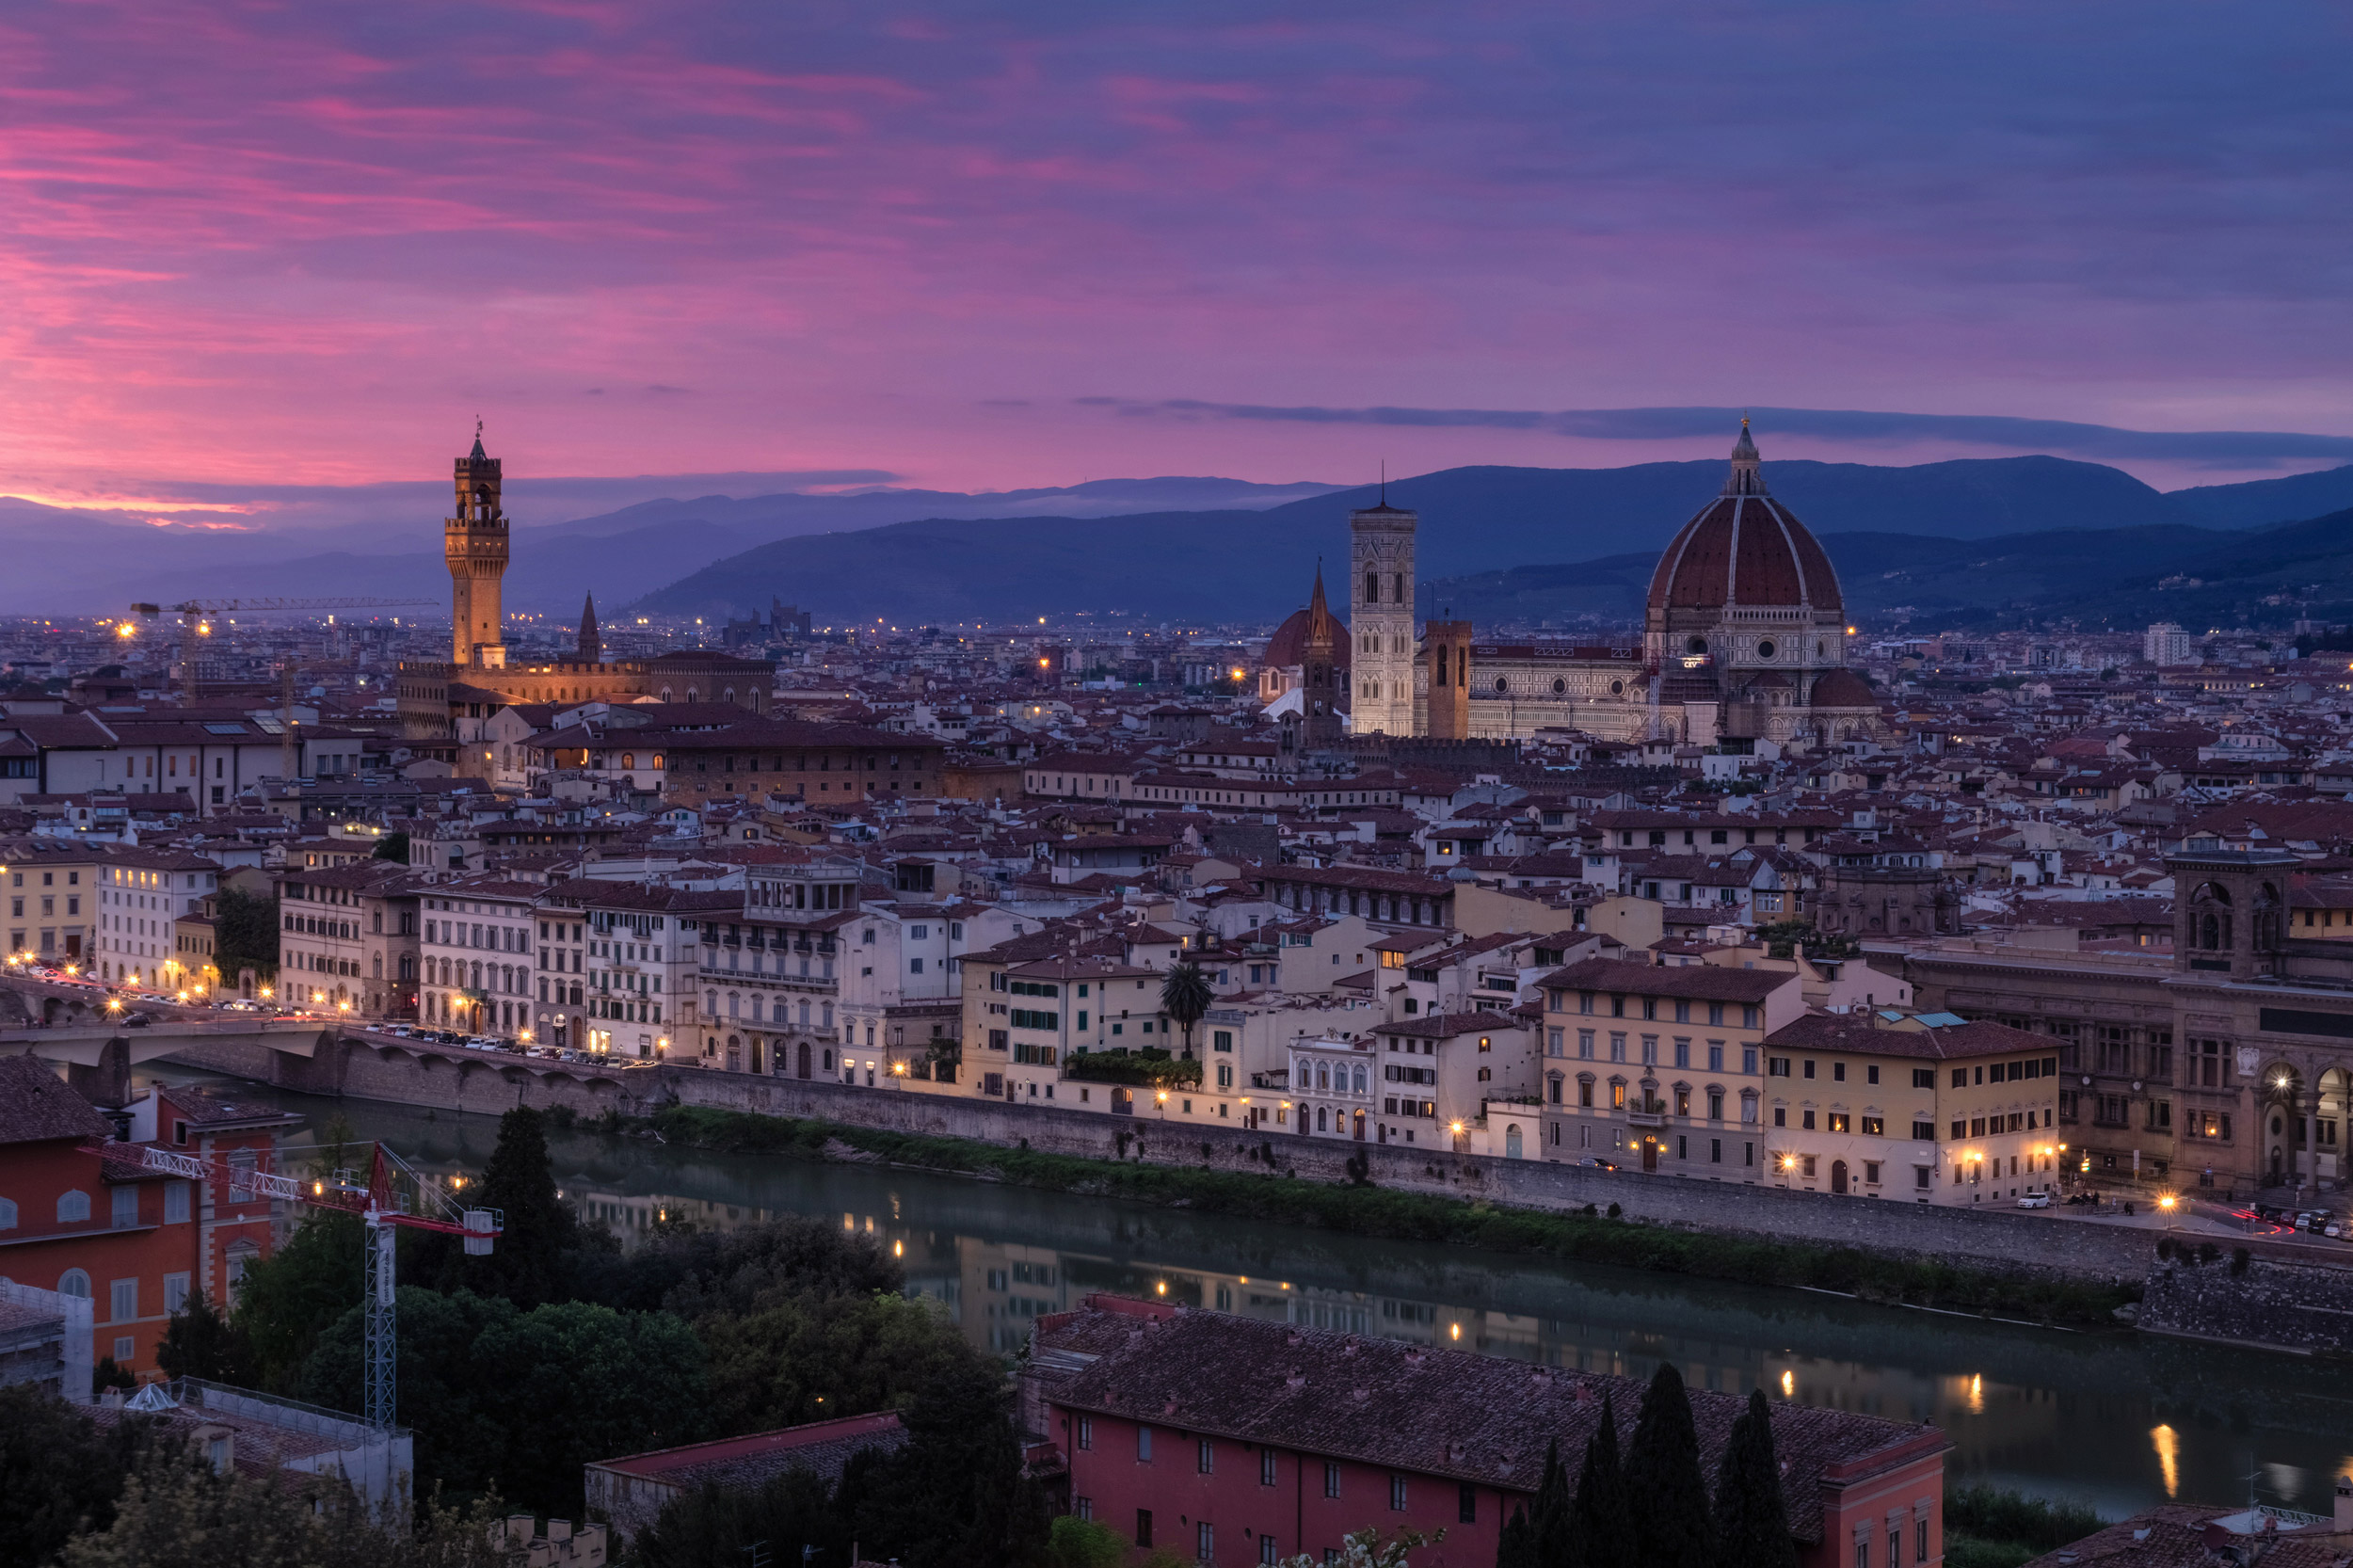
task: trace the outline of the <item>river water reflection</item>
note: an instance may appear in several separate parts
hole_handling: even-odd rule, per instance
[[[2166,1500],[2272,1503],[2324,1513],[2332,1508],[2332,1478],[2353,1464],[2353,1373],[2329,1363],[2133,1336],[2067,1334],[1871,1305],[1799,1290],[1751,1288],[1245,1222],[908,1172],[694,1151],[580,1132],[552,1132],[550,1144],[565,1197],[628,1241],[665,1215],[722,1228],[784,1213],[817,1215],[882,1240],[904,1261],[911,1288],[942,1301],[975,1342],[1000,1352],[1021,1347],[1033,1319],[1103,1289],[1556,1365],[1644,1377],[1669,1358],[1694,1385],[1739,1393],[1762,1385],[1774,1397],[1941,1426],[1954,1436],[1951,1475],[2091,1503],[2111,1518]],[[361,1138],[380,1138],[426,1170],[479,1172],[495,1144],[495,1121],[359,1101],[281,1097],[318,1127],[338,1108]]]

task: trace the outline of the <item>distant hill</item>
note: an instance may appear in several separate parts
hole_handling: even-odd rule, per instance
[[[1823,535],[1821,541],[1836,568],[1850,615],[1877,625],[2004,625],[2029,618],[2131,628],[2167,619],[2200,628],[2214,625],[2278,626],[2301,616],[2339,623],[2353,621],[2353,507],[2325,517],[2260,529],[2229,531],[2168,524],[2131,529],[2062,531],[1968,540],[1865,532]],[[1639,618],[1657,553],[1645,552],[1441,579],[1429,584],[1423,601],[1488,626],[1574,622],[1586,615],[1624,623]]]
[[[2195,520],[2228,528],[2253,528],[2318,517],[2353,507],[2353,464],[2330,470],[2274,479],[2169,491],[2169,499],[2197,515]]]
[[[845,621],[875,617],[946,623],[1092,611],[1217,621],[1272,619],[1301,604],[1319,556],[1336,568],[1345,556],[1347,512],[1372,503],[1377,492],[1370,487],[1317,496],[1253,513],[1162,512],[1085,521],[1034,516],[983,523],[942,519],[796,538],[746,550],[683,576],[630,606],[643,612],[713,615],[765,604],[772,594]],[[1429,579],[1506,570],[1531,561],[1574,561],[1659,546],[1722,486],[1724,462],[1705,460],[1593,471],[1465,466],[1389,484],[1388,501],[1422,513],[1418,569]],[[1819,534],[1864,531],[1966,539],[2053,529],[2108,529],[2191,522],[2169,499],[2119,470],[2041,456],[1889,468],[1800,461],[1768,463],[1772,489]]]

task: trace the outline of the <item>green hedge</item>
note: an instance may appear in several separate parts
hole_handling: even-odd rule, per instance
[[[2129,1288],[1885,1257],[1853,1248],[1748,1240],[1624,1222],[1597,1215],[1497,1208],[1483,1202],[1363,1185],[1328,1185],[1263,1175],[1052,1154],[981,1142],[675,1105],[657,1113],[650,1124],[668,1142],[722,1151],[824,1157],[829,1141],[903,1165],[954,1173],[985,1174],[1015,1184],[1090,1195],[1111,1196],[1276,1223],[1300,1224],[1367,1236],[1469,1245],[1760,1285],[1799,1285],[1853,1293],[1861,1298],[2059,1323],[2114,1327],[2113,1309],[2138,1295]],[[1262,1145],[1270,1161],[1279,1159],[1271,1141]]]

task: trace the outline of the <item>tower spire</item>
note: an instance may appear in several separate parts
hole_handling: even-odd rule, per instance
[[[577,657],[581,663],[600,663],[601,652],[600,635],[593,600],[593,592],[585,596],[577,641]]]

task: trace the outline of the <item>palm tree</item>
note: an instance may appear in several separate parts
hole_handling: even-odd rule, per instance
[[[1165,975],[1161,992],[1161,1009],[1167,1016],[1181,1024],[1185,1032],[1184,1056],[1189,1059],[1193,1056],[1193,1029],[1206,1014],[1214,999],[1210,984],[1197,964],[1188,960],[1173,967]]]

